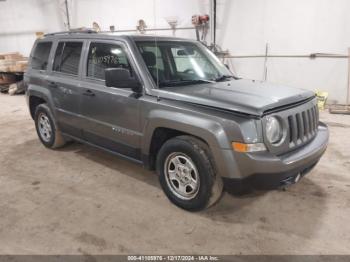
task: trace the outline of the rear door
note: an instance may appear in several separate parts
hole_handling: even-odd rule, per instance
[[[129,70],[131,74],[135,74],[134,67],[132,63],[126,47],[123,42],[115,41],[99,41],[91,41],[87,43],[89,51],[85,54],[83,76],[84,83],[82,92],[81,111],[83,122],[82,126],[84,139],[92,143],[103,147],[112,151],[137,160],[141,160],[140,151],[140,147],[141,131],[139,118],[140,114],[139,109],[140,103],[138,98],[131,89],[106,87],[105,82],[105,75],[104,70],[107,68],[124,68]]]
[[[53,94],[57,120],[62,132],[81,138],[80,117],[80,104],[82,87],[81,86],[81,73],[82,53],[84,42],[83,40],[61,40],[56,43],[56,49],[51,73],[48,79],[48,85]]]

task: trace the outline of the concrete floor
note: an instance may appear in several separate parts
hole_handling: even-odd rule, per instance
[[[161,191],[156,175],[135,164],[81,144],[74,143],[60,150],[49,150],[40,144],[35,131],[33,122],[29,116],[23,96],[0,95],[0,254],[15,254],[173,254],[199,253],[214,254],[350,254],[350,116],[321,114],[321,118],[329,124],[331,132],[330,144],[326,153],[316,168],[306,177],[297,184],[284,191],[275,191],[263,192],[237,197],[226,193],[218,204],[209,210],[197,213],[186,212],[172,205]]]

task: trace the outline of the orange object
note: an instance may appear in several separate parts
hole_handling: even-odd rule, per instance
[[[238,152],[247,152],[248,150],[248,145],[243,143],[236,142],[232,142],[232,146],[235,151]]]
[[[266,146],[262,143],[252,143],[248,144],[237,142],[232,142],[232,147],[234,151],[243,153],[254,152],[264,151],[266,150]]]

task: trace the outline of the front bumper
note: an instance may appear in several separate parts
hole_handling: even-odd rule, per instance
[[[298,175],[303,176],[309,172],[317,163],[325,151],[328,143],[329,133],[327,126],[320,122],[318,128],[318,132],[314,139],[302,147],[282,155],[276,156],[268,152],[246,153],[248,154],[232,152],[234,160],[233,162],[232,169],[235,173],[231,173],[227,176],[223,176],[226,183],[231,183],[248,184],[260,188],[273,188],[295,182],[294,178]]]

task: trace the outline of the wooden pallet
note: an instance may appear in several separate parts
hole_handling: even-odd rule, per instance
[[[15,53],[6,53],[0,54],[0,72],[23,72],[27,69],[28,59],[17,52],[13,52]]]
[[[7,93],[9,89],[10,84],[1,84],[0,87],[0,92],[3,93]]]
[[[330,113],[333,114],[345,114],[350,115],[350,105],[342,105],[338,104],[336,105],[330,105],[329,110]]]
[[[23,72],[0,72],[0,92],[3,93],[7,93],[12,84],[13,85],[15,85],[23,80]],[[21,89],[21,85],[20,88],[14,88],[14,86],[12,88],[12,89],[16,89],[15,94],[17,91],[17,89]]]

